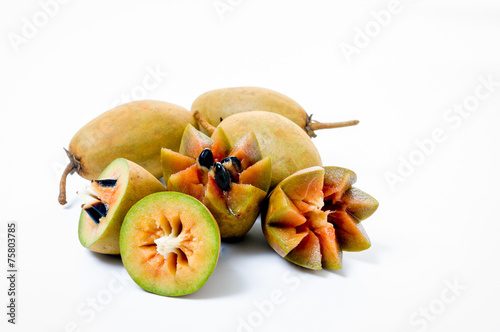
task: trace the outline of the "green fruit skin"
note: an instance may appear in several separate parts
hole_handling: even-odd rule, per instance
[[[80,216],[79,229],[79,240],[83,246],[95,252],[106,254],[120,254],[119,239],[120,229],[126,214],[133,205],[141,199],[149,195],[157,192],[166,191],[165,186],[155,177],[142,167],[134,163],[123,158],[119,158],[111,163],[102,173],[97,179],[105,179],[109,169],[116,167],[123,167],[125,171],[121,176],[128,177],[122,191],[122,197],[117,197],[114,207],[110,207],[107,218],[112,217],[107,222],[104,229],[99,236],[92,238],[85,233],[85,220],[87,216],[86,212],[82,209]]]
[[[280,93],[268,89],[256,87],[237,87],[235,88],[227,88],[214,90],[204,93],[195,100],[191,108],[194,113],[197,109],[207,121],[215,127],[221,122],[220,118],[225,119],[231,115],[239,113],[260,110],[279,114],[287,118],[295,123],[304,130],[308,119],[306,111],[296,102],[292,99]],[[200,125],[200,130],[204,130]]]
[[[182,296],[190,294],[198,290],[206,283],[213,272],[217,264],[219,256],[221,241],[218,225],[208,209],[200,202],[196,199],[188,195],[177,192],[166,192],[153,194],[146,197],[135,204],[126,215],[120,235],[120,245],[122,261],[127,271],[136,284],[145,290],[159,295],[168,296]],[[185,207],[199,214],[199,224],[206,227],[206,241],[211,241],[213,245],[210,251],[206,253],[207,264],[205,273],[201,275],[197,283],[191,283],[182,287],[173,287],[170,285],[158,284],[148,280],[149,275],[144,275],[140,268],[148,268],[143,264],[138,267],[133,265],[133,249],[131,245],[135,230],[136,218],[148,213],[146,212],[155,204],[159,204],[166,206],[172,203],[182,203]]]
[[[160,152],[162,147],[168,148],[174,151],[178,151],[184,129],[188,123],[196,125],[192,113],[179,106],[161,101],[145,100],[132,102],[119,106],[102,114],[81,128],[72,139],[69,146],[69,151],[80,163],[78,174],[87,179],[95,179],[107,165],[114,160],[122,157],[137,163],[149,171],[157,178],[162,177],[162,172]]]
[[[225,132],[233,145],[244,136],[250,132],[254,132],[259,143],[263,156],[270,156],[272,164],[272,176],[271,187],[273,188],[279,184],[285,178],[299,170],[314,166],[323,166],[319,153],[311,139],[304,130],[288,119],[278,114],[262,111],[254,111],[235,114],[225,119],[219,125]]]

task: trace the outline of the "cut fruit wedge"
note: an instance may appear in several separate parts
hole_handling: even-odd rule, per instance
[[[265,236],[271,246],[279,255],[300,266],[312,269],[338,269],[342,267],[342,251],[359,251],[368,249],[371,245],[368,237],[360,222],[373,214],[378,207],[378,202],[371,196],[352,186],[356,179],[356,174],[350,170],[338,167],[312,167],[297,172],[284,180],[275,188],[270,196],[267,207],[264,211],[262,227]]]
[[[207,208],[193,197],[178,192],[165,192],[151,195],[143,199],[133,206],[127,214],[120,233],[120,247],[123,264],[133,280],[142,288],[153,293],[166,296],[181,296],[195,292],[204,285],[214,270],[218,259],[220,247],[220,235],[217,223]]]
[[[239,175],[239,183],[244,184],[249,184],[254,186],[266,192],[268,191],[271,181],[271,172],[268,171],[271,169],[271,157],[265,157],[243,171]]]
[[[263,158],[255,135],[251,133],[244,137],[232,148],[226,135],[221,128],[217,128],[210,138],[197,130],[189,124],[185,129],[179,153],[166,149],[162,149],[162,162],[165,182],[169,191],[175,191],[184,193],[194,197],[207,206],[219,224],[222,239],[233,239],[241,237],[249,231],[260,213],[261,205],[267,194],[271,183],[271,161],[269,157]]]
[[[92,181],[88,189],[89,193],[79,192],[84,201],[79,223],[79,240],[83,246],[93,251],[106,254],[119,254],[119,233],[124,218],[129,209],[139,200],[150,194],[166,190],[162,183],[146,170],[137,164],[120,157],[112,162],[100,175],[97,179]]]

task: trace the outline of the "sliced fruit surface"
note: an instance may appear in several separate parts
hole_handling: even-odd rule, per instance
[[[356,174],[348,169],[337,167],[312,167],[297,172],[285,179],[275,188],[270,196],[267,208],[263,212],[263,231],[270,245],[279,255],[300,266],[311,269],[338,269],[342,267],[342,251],[361,251],[370,248],[370,241],[360,222],[373,214],[378,207],[378,203],[371,195],[351,186],[356,180]]]
[[[133,204],[150,194],[166,190],[162,183],[146,170],[137,164],[123,158],[119,158],[113,161],[100,175],[97,179],[91,181],[90,186],[78,193],[84,202],[80,216],[79,227],[79,238],[82,245],[93,251],[106,254],[119,254],[119,234],[124,217]]]
[[[192,126],[188,125],[185,130],[179,153],[168,149],[162,149],[162,162],[165,182],[169,191],[175,191],[184,193],[194,197],[207,206],[219,224],[221,235],[223,239],[239,238],[248,232],[259,215],[261,204],[266,196],[271,183],[271,161],[269,156],[263,159],[257,139],[253,133],[249,133],[232,147],[225,133],[221,128],[217,128],[210,138]]]
[[[133,280],[142,288],[153,293],[166,296],[181,296],[195,292],[205,284],[215,268],[218,259],[220,247],[220,235],[217,223],[207,208],[196,199],[186,194],[175,192],[164,192],[150,195],[143,199],[133,206],[127,214],[120,233],[120,247],[123,264]]]

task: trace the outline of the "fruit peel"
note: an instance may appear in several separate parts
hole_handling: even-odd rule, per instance
[[[150,100],[142,100],[124,104],[114,108],[102,114],[85,125],[73,136],[66,152],[70,161],[61,178],[60,186],[59,203],[63,205],[66,204],[66,181],[67,175],[76,172],[84,178],[89,180],[97,178],[102,171],[114,160],[118,158],[125,158],[139,164],[159,179],[162,175],[161,159],[159,152],[162,147],[166,147],[174,151],[178,151],[184,129],[188,123],[196,124],[193,114],[182,107],[166,102]]]
[[[317,149],[312,141],[305,131],[287,118],[280,115],[262,110],[256,111],[233,114],[224,119],[218,126],[224,129],[231,143],[234,144],[249,133],[253,132],[258,140],[262,155],[271,157],[272,167],[272,175],[271,188],[275,187],[285,178],[299,170],[314,166],[322,166],[321,158]]]

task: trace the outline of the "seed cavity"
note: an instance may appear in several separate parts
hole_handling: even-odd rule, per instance
[[[242,169],[241,163],[239,159],[238,158],[234,156],[230,156],[225,158],[221,161],[222,165],[228,170],[231,175],[231,180],[232,178],[233,182],[238,182],[239,180],[239,173],[241,173]]]
[[[227,168],[232,167],[238,172],[241,172],[242,170],[241,162],[240,161],[237,157],[233,156],[231,156],[223,159],[221,163]]]
[[[83,200],[82,208],[94,222],[98,226],[100,223],[101,219],[107,216],[109,210],[109,206],[100,199],[98,194],[93,190],[91,186],[87,186],[85,190],[77,192],[78,196]],[[108,188],[116,186],[117,180],[115,179],[104,179],[102,180],[92,180],[91,183],[97,183],[98,186]]]
[[[91,181],[96,183],[101,187],[115,187],[117,183],[117,179],[104,179],[100,180],[93,180]]]
[[[94,192],[90,190],[92,192],[77,192],[78,196],[82,199],[83,202],[82,207],[84,210],[94,222],[95,224],[99,225],[100,219],[107,216],[108,211],[109,207],[104,203],[100,200]],[[89,190],[90,188],[86,189]]]
[[[175,275],[179,264],[185,266],[189,265],[188,259],[184,251],[184,245],[191,237],[188,232],[183,232],[183,226],[179,215],[168,215],[162,214],[156,224],[162,231],[164,235],[154,239],[154,245],[156,245],[156,252],[162,256],[165,259],[166,265],[171,274]]]
[[[210,148],[206,148],[202,150],[197,159],[197,162],[200,169],[210,170],[213,169],[214,173],[214,178],[217,184],[221,190],[226,191],[230,190],[231,182],[239,182],[239,174],[242,170],[242,166],[240,161],[237,157],[233,156],[226,157],[220,162],[215,162],[214,158],[213,153]],[[204,183],[207,181],[201,181]]]

